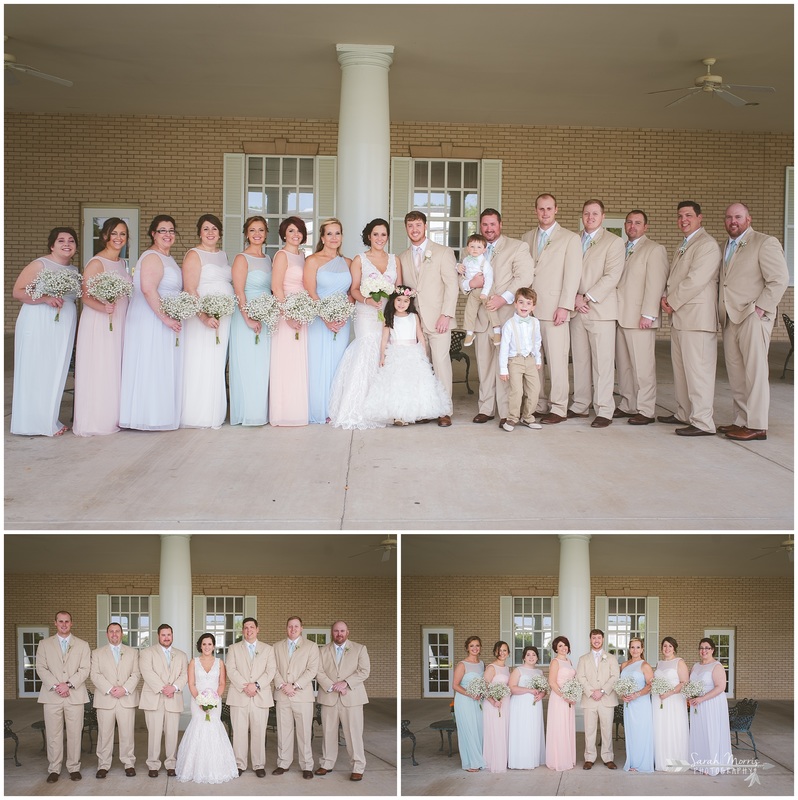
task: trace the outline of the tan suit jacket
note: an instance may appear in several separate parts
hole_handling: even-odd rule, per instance
[[[720,248],[717,243],[702,227],[691,238],[683,252],[679,248],[672,262],[666,286],[666,297],[669,304],[674,310],[672,317],[672,327],[678,330],[716,332],[718,327],[718,280],[722,257]]]
[[[518,288],[531,286],[534,274],[534,262],[530,253],[528,243],[502,235],[494,242],[494,251],[490,262],[494,272],[494,280],[491,295],[501,295],[508,292],[514,295]],[[475,332],[487,331],[490,323],[486,309],[482,305],[477,313]],[[512,302],[498,309],[497,313],[502,325],[512,316],[514,310]]]
[[[423,325],[429,331],[434,331],[438,319],[442,314],[455,319],[456,309],[459,289],[455,255],[452,249],[435,243],[427,239],[424,250],[431,253],[430,259],[423,258],[421,266],[417,269],[414,263],[412,247],[404,251],[399,257],[402,267],[402,275],[404,283],[417,291],[416,306]]]
[[[230,683],[227,696],[227,704],[233,707],[253,705],[259,708],[267,709],[275,705],[271,685],[276,673],[276,661],[273,647],[260,641],[256,642],[256,656],[251,660],[246,641],[243,640],[234,644],[229,648],[225,662]],[[261,689],[253,698],[249,698],[242,689],[247,683],[258,683]]]
[[[140,696],[139,682],[141,678],[139,667],[139,654],[137,650],[126,645],[120,645],[120,661],[117,665],[110,644],[93,651],[91,662],[91,679],[96,689],[93,704],[96,709],[111,709],[119,705],[126,708],[137,708]],[[122,686],[128,694],[118,699],[107,693],[115,686]]]
[[[616,657],[604,651],[597,670],[592,651],[579,658],[576,676],[583,688],[582,708],[613,707],[618,705],[618,698],[614,691],[614,686],[620,675],[620,668]],[[590,696],[591,691],[604,689],[604,694],[600,700],[593,700]]]
[[[314,703],[312,681],[318,673],[319,659],[319,646],[301,636],[297,641],[297,645],[290,660],[288,654],[288,638],[273,645],[276,663],[276,670],[273,682],[277,704],[286,703]],[[294,697],[289,698],[279,690],[283,683],[294,684],[298,690]]]
[[[85,703],[89,700],[85,682],[89,676],[91,668],[91,651],[87,642],[71,635],[66,657],[62,652],[57,635],[41,640],[37,646],[36,659],[36,671],[43,684],[38,699],[38,703],[76,705]],[[67,698],[61,698],[52,688],[61,683],[71,683],[74,687]]]
[[[624,264],[624,246],[620,237],[600,227],[594,234],[590,245],[583,255],[582,270],[578,293],[590,296],[589,309],[584,316],[588,319],[607,321],[616,320],[618,312],[617,293],[617,285],[622,275]],[[573,311],[572,318],[578,313]]]
[[[332,641],[320,649],[320,660],[317,681],[320,687],[317,700],[322,705],[335,705],[340,698],[341,705],[350,706],[367,704],[368,700],[364,684],[370,673],[370,661],[366,646],[347,640],[340,664],[336,664],[336,646]],[[350,688],[346,695],[341,695],[337,692],[328,692],[332,685],[340,681],[346,681]]]
[[[157,644],[140,651],[139,658],[140,670],[143,682],[139,706],[144,711],[153,711],[162,706],[166,712],[182,712],[184,708],[183,688],[187,685],[187,670],[188,662],[186,654],[175,647],[171,648],[171,664],[167,665],[163,648]],[[178,689],[171,699],[161,694],[161,689],[167,685],[173,685]]]
[[[574,303],[582,273],[582,256],[580,236],[556,224],[542,252],[537,256],[540,227],[528,232],[521,238],[528,246],[534,260],[532,287],[537,292],[537,302],[534,315],[540,320],[551,321],[557,308],[561,307],[573,311]]]
[[[654,317],[651,327],[656,329],[661,323],[661,300],[668,277],[669,267],[666,248],[643,235],[635,243],[630,254],[625,259],[622,275],[617,287],[618,301],[618,323],[621,328],[635,329],[639,328],[640,316]]]
[[[722,263],[720,273],[718,307],[721,325],[725,325],[727,318],[736,324],[742,323],[745,318],[755,312],[755,306],[762,308],[771,319],[775,318],[777,306],[785,293],[789,280],[788,268],[781,245],[775,237],[765,235],[749,228],[728,264]]]

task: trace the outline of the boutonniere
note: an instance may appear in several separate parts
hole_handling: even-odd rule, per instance
[[[431,262],[432,257],[432,253],[429,249],[424,252],[424,263]]]
[[[347,645],[344,649],[344,653],[348,653],[350,651],[350,647],[348,646]]]
[[[607,657],[606,654],[602,654],[600,661],[606,662],[607,661]]]
[[[596,243],[595,239],[591,238],[589,244],[589,248],[593,247]]]
[[[686,249],[687,245],[685,244],[679,248],[677,252],[679,256],[684,256]]]
[[[744,240],[738,244],[738,250],[742,249],[743,248],[748,244],[748,240]]]
[[[544,245],[543,250],[547,249],[550,245],[551,243],[551,239],[552,238],[548,237]]]

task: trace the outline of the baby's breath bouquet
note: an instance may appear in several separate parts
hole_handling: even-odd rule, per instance
[[[545,677],[541,675],[538,675],[531,678],[525,678],[520,681],[519,684],[522,688],[527,688],[548,694],[550,689],[548,682]],[[537,700],[536,697],[533,701],[533,705],[536,705]]]
[[[508,685],[503,683],[492,683],[488,685],[488,692],[487,694],[488,698],[500,703],[506,697],[510,695],[511,691]],[[499,717],[501,717],[501,708],[499,708]]]
[[[682,686],[681,693],[688,700],[703,696],[706,692],[706,690],[703,683],[699,681],[689,681]],[[693,711],[697,714],[697,708],[693,707]]]
[[[345,293],[341,292],[336,292],[320,300],[319,304],[318,315],[323,320],[328,323],[341,322],[345,322],[352,316],[354,309],[354,304],[350,303]],[[333,340],[337,339],[337,332],[334,332]]]
[[[217,693],[210,689],[206,689],[198,693],[195,699],[197,703],[204,712],[205,710],[205,721],[210,721],[210,716],[209,712],[213,709],[217,708],[219,704],[219,697]]]
[[[576,703],[581,697],[583,693],[583,689],[578,679],[574,677],[565,682],[565,683],[560,690],[563,697],[567,700]]]
[[[318,302],[312,299],[307,291],[301,291],[287,296],[285,302],[280,304],[281,311],[287,319],[291,319],[302,324],[310,324],[318,315]],[[299,340],[299,330],[295,331],[295,339]]]
[[[25,291],[33,300],[39,299],[44,295],[61,298],[67,295],[73,294],[79,298],[82,293],[82,283],[80,274],[70,269],[52,270],[44,268],[39,274],[34,282],[26,286]],[[60,308],[55,315],[55,322],[60,322]]]
[[[482,707],[481,701],[487,697],[488,689],[488,685],[483,677],[477,677],[470,682],[466,688],[466,693],[471,697],[479,702],[480,710]]]
[[[247,315],[253,320],[261,323],[262,329],[270,335],[276,330],[279,319],[279,306],[272,294],[265,292],[247,302],[243,309]],[[255,344],[259,344],[259,334],[256,334],[255,340]]]
[[[176,295],[171,295],[162,297],[160,306],[161,312],[170,318],[181,322],[199,313],[200,307],[199,299],[188,292],[183,291]],[[179,346],[179,336],[176,336],[176,342],[175,346]]]
[[[635,693],[638,689],[636,681],[630,677],[624,677],[616,681],[614,688],[615,693],[621,698]],[[625,705],[628,706],[628,701]]]
[[[394,284],[384,275],[376,271],[362,278],[360,290],[364,296],[370,296],[375,302],[379,302],[383,299],[387,298],[394,292],[395,288]],[[379,320],[384,322],[384,315],[381,308],[378,313]]]
[[[108,272],[102,272],[89,278],[86,284],[86,294],[100,302],[111,304],[116,303],[122,296],[131,297],[133,289],[131,280],[116,273]],[[109,313],[109,331],[113,331],[112,317]]]
[[[663,703],[661,695],[665,694],[674,690],[675,686],[671,684],[668,680],[660,676],[655,676],[652,681],[651,686],[651,693],[660,696],[660,709],[663,709]]]
[[[233,314],[237,305],[237,299],[234,295],[220,294],[207,294],[200,298],[200,312],[219,320],[224,316],[229,316]],[[217,327],[216,332],[216,345],[220,344],[220,341]]]

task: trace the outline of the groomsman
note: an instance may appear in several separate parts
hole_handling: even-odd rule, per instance
[[[534,264],[527,243],[502,235],[502,216],[496,209],[486,208],[480,214],[480,233],[489,241],[486,253],[494,272],[493,292],[487,302],[487,309],[497,312],[502,326],[512,316],[515,293],[519,287],[527,287],[533,282]],[[497,410],[499,415],[499,428],[506,422],[509,405],[509,384],[500,379],[498,348],[494,342],[493,331],[485,306],[480,305],[476,319],[476,353],[479,382],[478,414],[473,418],[473,423],[485,423],[494,419]],[[484,276],[480,274],[470,281],[471,289],[480,288],[484,285]]]
[[[593,629],[590,633],[591,651],[579,659],[576,676],[583,688],[582,707],[584,712],[585,746],[583,769],[590,770],[595,762],[597,754],[596,741],[598,724],[601,728],[601,759],[609,769],[615,770],[612,736],[612,725],[615,707],[619,703],[613,687],[619,677],[619,665],[616,657],[603,651],[604,633],[599,629]]]
[[[582,259],[579,235],[562,227],[556,220],[558,209],[557,202],[553,195],[545,193],[537,197],[534,205],[539,227],[523,235],[522,239],[528,246],[534,259],[534,279],[531,283],[539,298],[534,313],[540,323],[542,341],[549,373],[550,385],[548,404],[542,379],[537,413],[541,415],[540,423],[555,424],[566,420],[569,391],[570,312],[574,311],[574,301],[581,277]]]
[[[311,747],[314,700],[312,682],[318,673],[319,657],[319,647],[301,636],[303,628],[301,618],[294,616],[287,620],[287,638],[275,644],[276,673],[274,679],[278,741],[278,761],[272,775],[281,775],[288,771],[293,760],[294,736],[296,730],[298,759],[304,779],[313,779],[313,756]]]
[[[590,425],[595,428],[605,428],[612,423],[615,406],[613,395],[615,368],[615,345],[618,305],[616,288],[622,274],[624,263],[624,248],[621,238],[601,227],[606,213],[602,200],[591,199],[584,203],[582,213],[584,229],[582,236],[583,263],[580,283],[574,302],[575,311],[570,321],[574,384],[573,400],[567,417],[588,417],[592,398],[596,416]]]
[[[455,255],[452,249],[430,241],[427,237],[426,215],[422,212],[414,210],[405,215],[405,227],[412,246],[400,255],[404,284],[417,291],[416,303],[427,350],[436,376],[444,386],[450,398],[452,394],[452,367],[449,353],[451,342],[451,328],[455,315],[459,289]],[[445,415],[438,419],[438,426],[451,427],[451,416]]]
[[[256,619],[248,617],[243,620],[243,640],[230,646],[225,662],[230,683],[227,699],[231,715],[234,752],[240,776],[247,768],[248,739],[251,735],[250,749],[252,766],[257,777],[262,778],[266,776],[265,767],[266,749],[265,740],[269,709],[274,705],[271,684],[276,672],[276,664],[273,647],[258,640],[259,627]]]
[[[715,433],[713,410],[717,354],[718,305],[718,280],[722,256],[718,244],[703,228],[701,206],[693,201],[682,201],[677,206],[678,226],[685,238],[673,258],[661,308],[671,315],[671,355],[673,368],[676,409],[672,415],[656,417],[659,422],[686,426],[675,429],[676,434],[682,436],[709,436]]]
[[[56,635],[39,641],[36,654],[36,672],[43,684],[37,701],[43,705],[48,761],[48,783],[55,783],[58,779],[64,759],[63,734],[65,725],[67,736],[66,767],[72,781],[81,780],[81,739],[85,704],[89,700],[85,682],[91,672],[91,653],[88,643],[71,634],[72,618],[68,611],[60,611],[55,615]]]
[[[140,694],[139,684],[140,678],[138,650],[122,644],[123,631],[119,623],[110,623],[107,627],[108,644],[93,651],[91,662],[91,680],[95,687],[94,702],[98,720],[98,735],[97,746],[98,770],[95,777],[102,779],[106,777],[112,762],[115,724],[119,732],[119,758],[125,769],[125,776],[135,777],[134,732],[135,714]]]
[[[165,764],[168,776],[175,776],[179,719],[184,707],[183,690],[187,682],[187,671],[188,659],[184,652],[172,646],[173,630],[167,623],[158,627],[158,643],[141,651],[139,657],[140,670],[143,683],[139,707],[144,711],[148,734],[148,775],[152,778],[158,777],[161,764],[160,756],[162,737],[165,744]]]
[[[725,226],[729,239],[725,247],[719,287],[719,312],[723,338],[724,355],[733,401],[733,423],[716,429],[728,438],[743,441],[767,439],[769,401],[769,380],[768,349],[778,305],[788,285],[789,275],[782,247],[776,238],[759,233],[752,228],[749,210],[745,204],[735,202],[726,209]]]
[[[636,209],[626,214],[625,229],[627,238],[624,268],[617,288],[618,300],[618,327],[616,339],[616,357],[620,402],[613,415],[614,418],[627,417],[630,425],[647,425],[655,422],[656,384],[655,338],[661,319],[660,301],[666,284],[669,268],[666,249],[647,237],[648,217],[644,211]]]
[[[368,701],[364,684],[370,673],[370,662],[366,646],[348,640],[349,630],[345,621],[335,621],[331,630],[333,641],[321,648],[320,667],[317,677],[319,688],[317,699],[321,706],[323,733],[323,753],[320,766],[314,774],[322,776],[333,770],[338,754],[338,727],[341,722],[351,766],[350,781],[361,781],[366,763],[363,736],[363,707]]]

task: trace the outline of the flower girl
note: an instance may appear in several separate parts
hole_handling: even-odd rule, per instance
[[[443,386],[434,374],[424,349],[422,329],[414,304],[415,291],[405,286],[395,286],[395,292],[389,297],[384,310],[385,321],[382,334],[380,352],[380,368],[365,400],[365,412],[367,417],[403,425],[416,421],[432,419],[451,414],[453,405]]]

